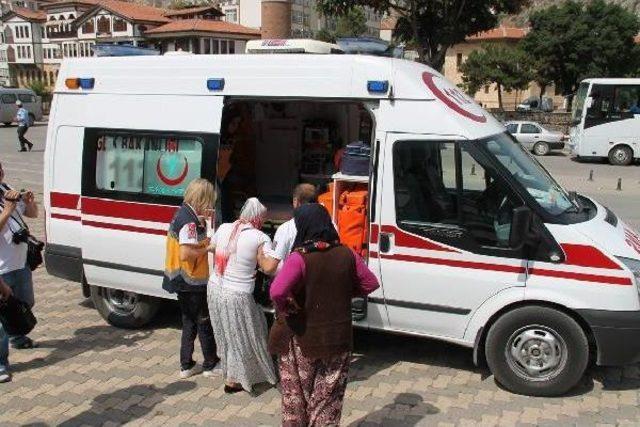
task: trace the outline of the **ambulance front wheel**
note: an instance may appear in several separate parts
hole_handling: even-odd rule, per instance
[[[535,396],[556,396],[564,394],[575,386],[583,376],[589,360],[589,347],[585,333],[578,323],[565,313],[551,308],[539,306],[529,306],[516,309],[503,315],[493,324],[488,333],[485,346],[486,360],[496,380],[510,391],[521,394]]]
[[[139,328],[150,322],[156,314],[159,307],[158,301],[151,297],[121,290],[91,286],[91,298],[95,307],[102,317],[109,323],[114,326],[122,328],[131,329]]]

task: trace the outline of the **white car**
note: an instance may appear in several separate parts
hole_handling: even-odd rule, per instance
[[[566,137],[563,133],[554,131],[549,131],[539,124],[535,122],[523,121],[512,121],[504,124],[508,132],[515,137],[518,142],[538,156],[545,156],[552,150],[562,150],[565,145],[565,141]]]

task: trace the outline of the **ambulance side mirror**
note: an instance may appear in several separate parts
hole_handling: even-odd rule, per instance
[[[526,242],[530,235],[531,226],[533,217],[532,211],[527,206],[520,206],[513,210],[512,224],[509,239],[509,246],[512,248],[521,248]]]

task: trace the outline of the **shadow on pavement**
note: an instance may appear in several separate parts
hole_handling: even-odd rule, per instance
[[[464,370],[482,375],[483,379],[490,375],[487,369],[476,367],[473,363],[471,350],[462,347],[431,339],[410,336],[392,335],[387,333],[361,330],[356,329],[354,336],[354,354],[350,370],[350,382],[364,381],[378,373],[400,362],[408,362],[451,369]]]
[[[156,406],[168,397],[192,390],[196,387],[196,383],[180,381],[161,388],[152,385],[137,385],[107,393],[97,396],[91,404],[91,408],[59,424],[59,426],[70,427],[84,425],[102,425],[108,421],[121,425],[143,417],[153,411]]]
[[[53,350],[47,357],[34,359],[26,362],[12,364],[12,371],[21,372],[45,366],[51,366],[72,358],[88,351],[93,351],[98,352],[121,346],[128,347],[135,346],[138,342],[147,338],[154,332],[151,330],[141,330],[135,331],[119,329],[109,325],[99,325],[76,330],[73,337],[53,340],[38,341],[38,348],[52,348]]]
[[[393,403],[389,403],[379,410],[373,412],[350,424],[351,427],[361,426],[365,427],[369,425],[374,426],[389,424],[386,418],[391,418],[393,425],[404,426],[415,426],[428,416],[437,414],[441,411],[432,404],[424,402],[422,396],[412,393],[402,393],[395,396]],[[401,420],[393,416],[395,412],[405,414]]]

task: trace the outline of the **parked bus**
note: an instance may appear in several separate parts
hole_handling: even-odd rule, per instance
[[[599,78],[585,80],[581,82],[573,103],[572,114],[572,127],[570,135],[570,144],[573,154],[580,159],[596,158],[601,159],[607,159],[613,165],[628,165],[640,157],[640,79],[634,78]]]
[[[166,231],[189,181],[200,176],[215,182],[219,147],[235,119],[231,112],[242,111],[256,143],[234,148],[255,150],[255,193],[268,206],[268,233],[292,215],[290,192],[295,184],[313,179],[319,184],[334,183],[334,211],[341,186],[353,182],[365,187],[366,259],[382,285],[358,308],[358,327],[434,338],[469,347],[476,362],[485,360],[498,381],[511,391],[534,395],[559,395],[579,382],[591,358],[599,365],[620,365],[640,360],[640,237],[611,211],[589,197],[565,191],[541,165],[494,118],[440,74],[423,64],[397,59],[355,55],[274,54],[270,55],[201,55],[74,59],[63,61],[55,88],[45,150],[44,201],[46,212],[46,267],[50,274],[78,282],[107,322],[122,327],[139,327],[153,318],[161,298],[172,298],[162,290]],[[370,143],[372,155],[369,176],[349,176],[333,169],[333,157],[350,141]],[[242,196],[230,193],[237,205],[242,206]]]

